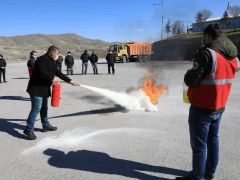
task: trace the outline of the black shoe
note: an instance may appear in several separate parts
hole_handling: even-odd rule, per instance
[[[1,81],[0,81],[1,84],[3,82]]]
[[[24,130],[23,133],[26,135],[28,140],[36,140],[37,138],[35,134],[34,133],[34,132],[28,130]]]
[[[192,180],[192,178],[188,175],[189,176],[177,177],[174,179],[178,180]]]
[[[57,129],[58,128],[53,126],[49,124],[47,125],[43,125],[43,129],[42,132],[56,131]]]
[[[204,179],[207,180],[213,180],[214,178],[214,176],[205,176]]]
[[[4,82],[5,83],[7,83],[6,79]]]

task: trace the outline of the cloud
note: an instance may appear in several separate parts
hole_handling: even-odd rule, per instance
[[[138,30],[137,28],[138,32],[144,32],[146,30],[143,28],[138,28]]]

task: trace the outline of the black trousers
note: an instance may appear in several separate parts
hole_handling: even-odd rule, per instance
[[[67,75],[71,75],[69,74],[73,75],[73,67],[72,66],[68,66],[67,69]]]
[[[2,77],[1,79],[3,73],[3,81],[6,81],[6,75],[5,77],[6,71],[4,67],[4,69],[0,68],[0,81],[2,81]]]
[[[108,74],[111,74],[111,68],[112,70],[112,74],[115,74],[115,70],[114,63],[112,64],[108,63]]]

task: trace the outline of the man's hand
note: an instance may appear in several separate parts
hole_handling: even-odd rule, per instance
[[[78,86],[78,84],[75,80],[71,80],[70,84],[74,86]]]

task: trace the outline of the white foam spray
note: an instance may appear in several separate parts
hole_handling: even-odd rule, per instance
[[[82,87],[86,88],[103,96],[106,97],[117,104],[120,105],[130,111],[145,111],[156,112],[158,109],[156,105],[152,104],[148,96],[146,96],[144,92],[142,90],[138,90],[130,93],[129,94],[125,93],[121,93],[105,89],[89,86],[83,85],[79,85]]]
[[[118,134],[129,134],[132,136],[134,135],[139,136],[139,134],[155,133],[155,131],[146,129],[128,128],[126,128],[104,129],[95,131],[87,129],[88,128],[77,128],[75,129],[66,131],[62,134],[59,136],[46,137],[38,141],[34,146],[24,150],[21,154],[22,156],[34,153],[41,152],[45,151],[45,150],[50,148],[57,149],[64,149],[68,148],[73,149],[78,148],[82,144],[86,145],[87,141],[88,143],[90,139],[97,137],[103,136],[109,136],[110,133],[111,135]]]

